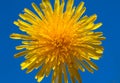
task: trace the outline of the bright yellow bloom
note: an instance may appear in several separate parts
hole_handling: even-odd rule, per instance
[[[17,54],[15,54],[15,57],[25,56],[25,61],[21,64],[22,70],[27,69],[27,74],[35,69],[41,68],[40,69],[40,70],[37,74],[35,78],[36,78],[38,82],[41,82],[45,76],[47,77],[50,73],[52,69],[52,83],[62,83],[62,76],[64,76],[64,79],[65,83],[68,83],[68,78],[67,71],[69,72],[71,79],[72,83],[75,83],[75,79],[80,83],[81,83],[81,80],[80,75],[78,71],[79,69],[84,72],[85,71],[85,67],[89,72],[93,73],[93,69],[97,70],[98,68],[92,61],[91,63],[91,59],[98,60],[101,56],[103,52],[103,47],[99,45],[101,45],[101,40],[102,40],[106,39],[102,36],[102,32],[94,32],[92,31],[98,28],[103,24],[101,23],[94,24],[95,19],[96,21],[97,15],[95,14],[91,16],[90,17],[86,16],[81,17],[85,11],[86,9],[84,6],[84,2],[81,2],[77,7],[73,7],[74,1],[75,0],[68,0],[67,3],[65,11],[64,10],[65,1],[60,2],[60,0],[55,0],[54,8],[52,8],[52,7],[49,0],[42,0],[42,4],[41,2],[39,7],[33,3],[32,2],[32,6],[38,15],[37,15],[28,9],[26,7],[24,10],[24,14],[19,14],[20,18],[23,18],[14,22],[14,24],[18,26],[20,30],[26,32],[26,35],[13,33],[10,37],[14,39],[18,39],[22,40],[22,45],[16,47],[17,50],[25,50]]]

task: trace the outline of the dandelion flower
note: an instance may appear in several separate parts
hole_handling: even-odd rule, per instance
[[[91,16],[82,16],[86,9],[84,6],[84,2],[81,2],[76,8],[74,5],[74,0],[68,0],[66,3],[66,8],[65,5],[65,1],[63,0],[55,0],[54,5],[54,9],[52,6],[49,0],[42,0],[42,1],[39,8],[35,3],[32,3],[32,6],[37,14],[26,8],[24,10],[24,14],[19,14],[20,18],[22,18],[14,22],[14,24],[18,26],[21,31],[26,32],[26,34],[19,34],[15,33],[11,34],[10,38],[22,40],[22,45],[16,46],[17,51],[18,50],[22,50],[23,51],[16,54],[15,55],[16,58],[23,56],[25,57],[25,61],[21,63],[21,68],[22,70],[27,69],[26,72],[29,73],[35,69],[39,68],[39,72],[38,72],[35,77],[39,83],[40,82],[41,82],[46,75],[47,78],[51,71],[52,74],[52,83],[62,83],[62,78],[64,78],[64,83],[68,83],[68,73],[69,73],[72,83],[76,83],[76,80],[80,83],[82,82],[80,77],[79,70],[83,71],[84,72],[86,68],[89,72],[93,73],[95,71],[93,70],[98,70],[98,68],[91,60],[91,59],[98,60],[102,56],[104,48],[101,46],[102,42],[101,41],[105,39],[102,32],[94,32],[94,30],[98,28],[103,24],[101,23],[94,24],[96,23],[94,23],[97,18],[97,15],[95,14]]]

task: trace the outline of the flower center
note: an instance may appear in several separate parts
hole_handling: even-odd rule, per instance
[[[53,42],[52,43],[52,47],[53,45],[55,49],[59,49],[59,51],[67,51],[69,49],[71,41],[67,35],[63,35],[63,34],[59,36],[55,36]]]

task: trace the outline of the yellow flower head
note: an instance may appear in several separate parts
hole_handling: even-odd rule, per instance
[[[92,31],[98,28],[103,24],[101,23],[94,24],[95,19],[96,21],[97,15],[95,14],[91,16],[90,17],[86,16],[81,17],[85,11],[86,9],[84,6],[84,2],[81,2],[77,7],[73,7],[74,3],[74,0],[68,0],[65,8],[65,1],[63,0],[55,0],[54,7],[53,9],[49,0],[42,0],[42,4],[41,2],[39,7],[34,3],[32,3],[32,6],[37,14],[37,15],[28,9],[26,7],[24,10],[24,14],[19,14],[20,18],[22,18],[14,22],[14,24],[18,26],[20,30],[26,32],[26,35],[13,33],[10,37],[14,39],[18,39],[22,40],[22,45],[16,47],[17,50],[25,50],[17,54],[15,54],[15,58],[16,57],[24,56],[26,60],[22,63],[21,64],[21,68],[22,70],[27,69],[27,74],[35,69],[41,68],[40,69],[40,70],[37,74],[35,78],[36,78],[38,82],[41,82],[45,76],[47,77],[50,73],[52,70],[52,83],[62,83],[62,75],[64,78],[64,83],[68,83],[68,76],[67,71],[69,72],[71,79],[72,83],[75,83],[75,79],[76,80],[80,83],[81,83],[81,80],[80,75],[78,71],[79,69],[84,72],[85,71],[85,67],[89,72],[93,73],[93,69],[97,70],[99,68],[90,60],[93,59],[98,60],[101,56],[103,52],[103,47],[99,45],[101,45],[101,40],[102,40],[106,39],[102,36],[102,32],[94,32]]]

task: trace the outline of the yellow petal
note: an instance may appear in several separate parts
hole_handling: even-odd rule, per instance
[[[92,29],[93,30],[94,30],[102,26],[102,23],[98,23],[97,25],[96,23]]]
[[[23,56],[24,56],[30,51],[27,50],[25,51],[23,51],[16,54],[13,56],[16,58]]]
[[[69,13],[72,9],[74,1],[75,0],[68,0],[66,7],[66,12],[68,12]]]
[[[68,83],[68,80],[66,68],[64,64],[62,64],[62,69],[64,76],[64,82],[67,83]]]
[[[60,0],[55,0],[54,7],[54,12],[55,14],[59,14],[60,6]]]
[[[84,5],[84,2],[81,2],[78,6],[76,10],[76,13],[79,13],[82,9]]]
[[[32,6],[37,13],[40,17],[42,19],[43,18],[43,14],[42,13],[38,7],[35,3],[32,3]]]
[[[91,67],[95,69],[96,70],[98,70],[98,67],[92,62],[88,60],[85,60],[90,66]]]
[[[32,38],[30,36],[19,34],[14,33],[10,35],[10,38],[17,39],[28,40],[32,40]]]
[[[91,69],[93,68],[90,68],[87,64],[82,61],[80,61],[80,62],[89,72],[93,73],[95,72]]]

